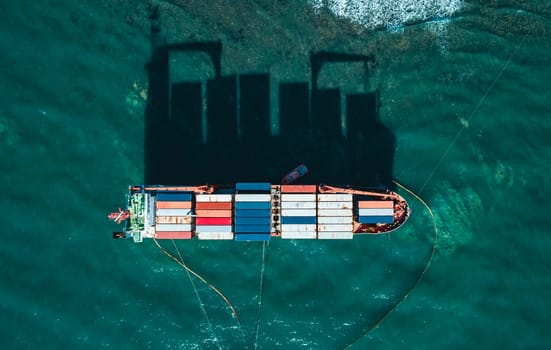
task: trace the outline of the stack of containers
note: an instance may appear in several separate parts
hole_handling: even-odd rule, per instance
[[[267,241],[270,239],[271,225],[271,185],[268,183],[237,183],[236,188],[234,219],[235,231],[235,241]]]
[[[316,185],[281,185],[281,239],[316,239]]]
[[[388,200],[386,201],[358,201],[358,222],[362,224],[375,224],[379,223],[381,224],[390,223],[394,223],[394,210],[393,208],[394,204],[392,200]]]
[[[196,197],[196,232],[199,239],[210,240],[229,240],[233,239],[232,222],[232,194],[198,194]]]
[[[156,239],[189,239],[193,237],[193,232],[194,218],[190,215],[192,211],[192,192],[157,192],[156,197],[155,235]]]
[[[340,193],[336,194],[318,194],[317,198],[318,202],[317,204],[318,208],[317,214],[318,216],[318,223],[317,227],[318,233],[318,239],[353,239],[353,213],[352,194]]]

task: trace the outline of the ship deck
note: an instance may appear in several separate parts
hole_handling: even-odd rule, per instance
[[[274,185],[267,183],[238,183],[232,186],[130,186],[127,205],[128,219],[124,221],[124,231],[116,233],[117,238],[133,238],[136,243],[146,238],[163,239],[191,239],[195,237],[204,240],[267,241],[274,237],[285,239],[351,239],[360,234],[380,234],[395,230],[405,222],[409,215],[409,208],[406,201],[397,193],[387,190],[319,185]]]

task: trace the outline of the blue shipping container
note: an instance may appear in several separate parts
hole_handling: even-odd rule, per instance
[[[394,220],[393,216],[361,216],[358,218],[358,222],[364,224],[389,223],[393,223],[395,221]]]
[[[234,221],[236,225],[270,225],[271,223],[271,218],[269,217],[235,217]]]
[[[247,234],[235,234],[234,237],[235,241],[269,241],[270,239],[270,234],[256,233],[251,233]]]
[[[234,228],[234,232],[237,233],[268,233],[271,231],[271,227],[268,223],[268,225],[238,225],[236,224]]]
[[[236,209],[234,212],[234,216],[235,218],[240,217],[270,217],[271,215],[271,210],[269,209],[256,210],[248,209]]]
[[[235,208],[238,209],[270,209],[271,207],[271,203],[269,202],[235,202]]]
[[[192,193],[190,192],[157,192],[157,200],[160,201],[191,201],[192,199]]]
[[[271,191],[271,184],[269,183],[236,183],[236,187],[235,185],[236,190],[241,191]]]
[[[314,216],[282,216],[281,219],[281,223],[284,224],[315,224],[316,222],[316,217]]]

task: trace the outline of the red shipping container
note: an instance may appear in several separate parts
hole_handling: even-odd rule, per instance
[[[316,193],[317,187],[317,185],[282,185],[281,188],[281,192],[284,193]]]
[[[160,209],[190,209],[192,206],[192,202],[188,201],[157,201],[156,203],[156,207]]]
[[[164,231],[160,232],[156,232],[155,238],[160,239],[190,239],[193,237],[193,233],[190,231]]]
[[[196,220],[196,225],[231,225],[232,223],[232,218],[230,217],[197,217]]]
[[[196,214],[197,218],[204,217],[216,218],[219,217],[231,217],[232,215],[232,211],[230,210],[196,210]]]
[[[358,203],[358,207],[361,208],[393,208],[393,201],[359,201]]]
[[[201,210],[228,210],[232,208],[232,202],[196,202],[196,209]]]

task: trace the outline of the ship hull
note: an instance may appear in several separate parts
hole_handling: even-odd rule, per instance
[[[360,234],[381,234],[395,231],[407,221],[411,210],[404,198],[394,191],[345,186],[309,185],[274,185],[267,183],[238,183],[233,186],[214,186],[210,185],[196,186],[129,186],[126,208],[110,215],[111,220],[123,224],[123,230],[113,234],[113,238],[132,238],[136,243],[146,239],[183,239],[254,241],[267,241],[275,237],[283,239],[351,239]]]

